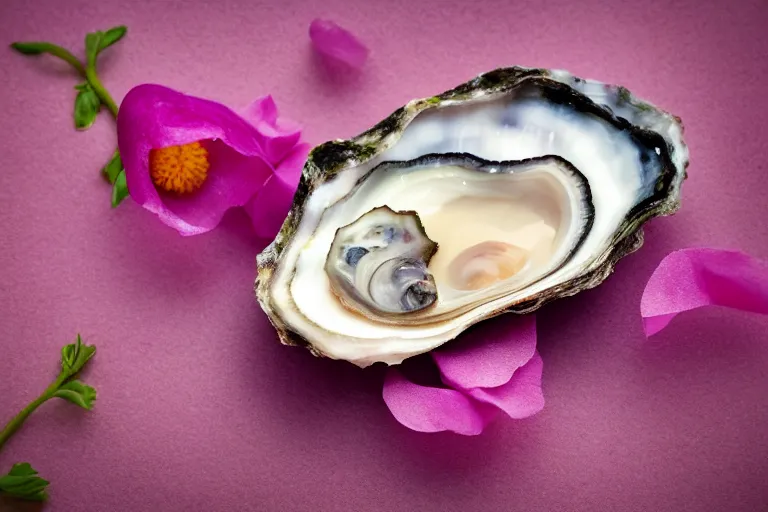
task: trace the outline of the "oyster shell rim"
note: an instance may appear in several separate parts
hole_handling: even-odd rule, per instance
[[[556,103],[573,103],[582,111],[596,115],[616,128],[628,131],[632,138],[655,141],[655,146],[663,149],[660,155],[661,169],[652,194],[635,205],[623,219],[606,250],[592,261],[588,268],[574,277],[544,290],[522,301],[508,305],[466,325],[467,327],[505,313],[528,314],[555,300],[572,296],[601,284],[612,274],[618,261],[641,248],[644,241],[643,225],[653,218],[675,214],[681,207],[681,185],[688,178],[689,154],[683,136],[685,129],[681,118],[633,95],[628,88],[594,80],[583,79],[562,70],[512,66],[494,69],[435,96],[411,100],[365,131],[348,139],[336,139],[319,144],[310,151],[292,202],[291,208],[274,240],[256,256],[257,272],[253,290],[259,303],[276,332],[281,343],[290,346],[302,346],[318,357],[329,357],[303,336],[284,323],[271,306],[269,288],[279,259],[300,224],[303,215],[301,207],[315,189],[335,176],[346,167],[353,167],[367,162],[389,148],[415,117],[426,110],[459,104],[466,101],[492,100],[528,83],[542,86],[546,98]],[[564,78],[570,79],[574,84],[591,82],[615,93],[618,100],[640,111],[654,111],[658,116],[667,118],[679,127],[681,149],[686,150],[680,171],[671,159],[675,150],[661,134],[634,124],[565,82]],[[462,333],[445,340],[447,344]],[[561,92],[564,97],[552,96]]]

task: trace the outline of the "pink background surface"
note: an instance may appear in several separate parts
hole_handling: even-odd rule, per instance
[[[4,42],[47,38],[79,50],[86,31],[127,23],[129,36],[102,59],[102,77],[118,102],[132,85],[153,81],[241,108],[257,96],[272,92],[285,116],[303,122],[310,143],[357,134],[412,98],[435,94],[492,68],[513,64],[565,68],[579,75],[622,84],[684,118],[692,159],[681,214],[651,223],[643,250],[623,260],[612,277],[599,288],[546,307],[538,316],[546,409],[526,421],[499,421],[478,438],[414,433],[395,423],[381,399],[382,370],[363,371],[344,363],[317,360],[303,350],[281,347],[253,296],[254,258],[265,242],[253,239],[242,214],[228,215],[222,228],[208,235],[184,239],[129,201],[113,212],[98,171],[115,145],[114,123],[104,115],[88,133],[75,133],[70,119],[76,79],[57,61],[25,58],[0,49],[0,222],[3,242],[0,246],[0,420],[5,421],[54,378],[59,348],[78,332],[100,349],[85,379],[99,390],[99,402],[91,414],[63,402],[45,404],[0,455],[2,470],[19,460],[29,461],[52,481],[50,511],[207,511],[222,510],[491,511],[768,511],[768,317],[710,308],[683,315],[651,342],[645,344],[638,310],[642,289],[656,264],[672,249],[708,244],[768,257],[768,95],[768,4],[763,0],[728,1],[478,1],[286,1],[263,3],[244,0],[166,2],[7,0],[0,2],[0,33]],[[342,80],[328,76],[312,55],[306,29],[314,16],[329,17],[360,34],[373,53],[362,75]]]

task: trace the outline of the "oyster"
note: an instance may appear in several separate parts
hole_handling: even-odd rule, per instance
[[[312,149],[290,212],[275,240],[258,257],[257,297],[284,344],[304,344],[316,355],[345,360],[362,367],[378,362],[394,365],[452,340],[471,325],[504,312],[525,314],[552,300],[596,286],[607,278],[617,261],[642,245],[642,224],[652,217],[673,214],[680,206],[680,194],[689,161],[680,119],[634,97],[627,89],[578,78],[563,71],[514,67],[495,70],[435,97],[412,101],[372,128],[352,140],[328,142]]]

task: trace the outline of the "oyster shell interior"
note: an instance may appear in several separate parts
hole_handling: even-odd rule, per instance
[[[314,272],[313,266],[324,260],[332,289],[342,303],[364,314],[372,321],[390,324],[424,324],[455,318],[458,314],[523,289],[560,266],[585,238],[593,221],[594,211],[586,177],[560,157],[548,156],[513,162],[490,162],[464,154],[435,154],[408,161],[382,163],[349,194],[326,212],[317,225],[314,236],[319,243],[300,257],[296,277],[300,279],[305,271]],[[329,268],[347,266],[351,255],[358,255],[363,251],[367,252],[357,264],[357,281],[352,293],[334,286],[334,274]],[[359,304],[352,296],[375,296],[399,289],[403,308],[387,310]],[[407,307],[414,293],[401,283],[416,286],[422,296],[426,286],[433,289],[419,307]],[[332,236],[334,241],[326,256],[311,253],[315,246],[319,253]],[[379,233],[388,233],[395,243],[385,246]],[[351,228],[363,236],[357,242],[346,233]],[[349,217],[358,219],[351,225],[337,229]],[[411,280],[404,281],[397,276],[407,269]],[[401,219],[408,219],[412,229],[406,229]],[[407,212],[398,216],[391,208]],[[407,244],[400,242],[405,236],[411,241]]]
[[[446,343],[474,323],[506,311],[526,313],[546,302],[600,284],[618,259],[639,246],[641,225],[650,217],[672,213],[679,207],[679,194],[688,161],[680,120],[618,88],[575,78],[565,72],[511,68],[493,72],[434,98],[413,101],[368,132],[351,141],[335,141],[316,148],[309,157],[292,210],[278,238],[259,257],[258,298],[285,343],[305,342],[315,353],[365,366],[378,362],[393,364]]]

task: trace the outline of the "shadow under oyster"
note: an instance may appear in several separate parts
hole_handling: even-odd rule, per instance
[[[652,217],[673,214],[680,206],[681,186],[689,166],[681,119],[633,96],[627,89],[573,76],[564,71],[515,67],[493,70],[438,96],[412,101],[369,130],[353,139],[327,142],[310,152],[291,210],[275,240],[258,257],[257,297],[284,344],[305,344],[315,355],[348,361],[362,367],[377,363],[396,364],[448,342],[473,324],[505,312],[526,314],[557,298],[573,295],[604,282],[618,260],[642,245],[642,224]]]

